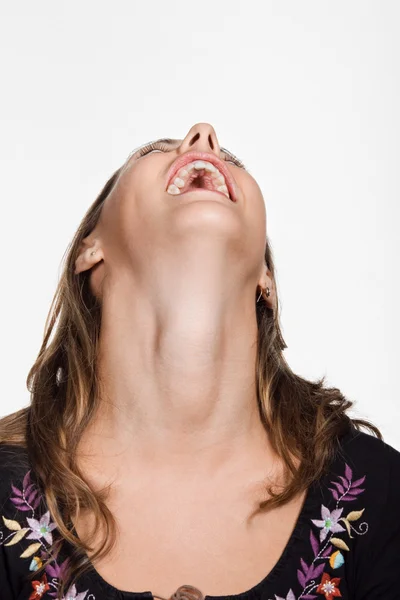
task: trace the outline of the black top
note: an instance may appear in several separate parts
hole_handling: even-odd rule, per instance
[[[309,488],[299,516],[288,542],[275,566],[262,580],[250,589],[234,595],[218,596],[206,595],[206,600],[331,600],[338,597],[348,600],[400,600],[400,452],[372,435],[353,429],[342,437],[328,473]],[[26,574],[38,569],[57,529],[51,518],[36,478],[30,467],[25,450],[7,445],[0,445],[0,579],[0,600],[30,600],[55,598],[63,573],[63,565],[60,558],[54,560],[36,580],[26,580]],[[65,600],[153,600],[151,591],[121,591],[107,582],[92,568],[81,577],[65,596]],[[69,543],[65,542],[63,550],[62,559],[68,558]]]

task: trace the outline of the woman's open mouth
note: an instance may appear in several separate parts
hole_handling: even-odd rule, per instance
[[[178,195],[183,194],[189,191],[200,190],[207,190],[220,193],[224,195],[233,202],[235,202],[228,188],[224,175],[210,162],[202,160],[197,160],[188,163],[180,169],[172,181],[170,181],[166,192],[172,195]]]

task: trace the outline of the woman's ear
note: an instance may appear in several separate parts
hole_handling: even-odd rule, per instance
[[[263,300],[267,305],[271,309],[275,310],[277,305],[277,300],[275,283],[273,278],[271,272],[268,267],[264,263],[262,274],[258,282],[258,295],[261,291]],[[268,288],[271,295],[267,296],[268,290],[265,288]]]
[[[83,239],[80,248],[79,253],[76,259],[75,264],[75,274],[91,269],[94,265],[100,262],[104,258],[102,249],[98,239],[90,236]]]

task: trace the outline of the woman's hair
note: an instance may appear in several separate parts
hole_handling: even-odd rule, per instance
[[[63,270],[46,320],[44,338],[39,354],[27,377],[27,385],[32,397],[29,405],[0,419],[0,443],[25,448],[33,471],[39,482],[50,513],[60,533],[54,539],[48,560],[43,562],[39,572],[52,560],[52,551],[56,556],[66,539],[73,547],[68,566],[59,589],[59,599],[63,596],[68,582],[71,586],[96,560],[108,554],[115,545],[117,530],[116,522],[106,503],[110,486],[96,492],[84,477],[77,464],[76,449],[85,429],[91,421],[99,405],[99,382],[96,369],[98,343],[101,324],[101,304],[92,292],[90,285],[90,270],[75,274],[75,261],[79,253],[82,241],[96,226],[105,201],[118,179],[121,167],[110,178],[86,214],[64,256]],[[338,438],[350,428],[366,427],[380,439],[382,435],[377,427],[366,420],[350,418],[345,412],[354,404],[343,396],[339,389],[325,386],[325,376],[315,382],[294,374],[282,354],[286,346],[280,329],[278,297],[275,309],[270,309],[264,301],[256,303],[257,291],[255,297],[258,338],[256,369],[256,384],[260,417],[273,448],[283,461],[286,471],[286,484],[279,493],[267,486],[270,497],[259,505],[261,511],[284,504],[303,491],[326,472],[337,448]],[[71,518],[87,509],[95,516],[94,526],[86,544],[75,535]],[[101,545],[89,561],[87,553],[98,529],[104,531]],[[274,262],[270,242],[266,239],[265,260],[275,282]],[[31,574],[37,579],[38,570]]]

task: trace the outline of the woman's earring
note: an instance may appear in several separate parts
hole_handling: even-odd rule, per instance
[[[266,287],[265,289],[266,297],[268,298],[270,295],[270,291],[269,287]],[[256,302],[257,304],[258,302],[261,297],[264,290],[263,289],[262,287],[261,290],[261,291],[259,296]]]
[[[98,251],[96,250],[95,250],[91,252],[90,255],[92,256]]]

